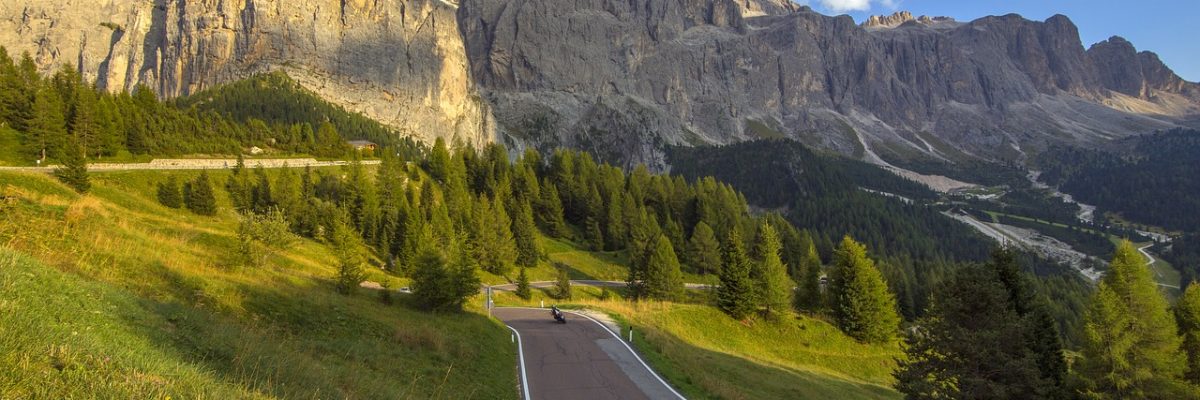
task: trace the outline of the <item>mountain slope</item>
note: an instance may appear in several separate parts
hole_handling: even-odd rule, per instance
[[[1039,23],[1013,15],[986,17],[969,23],[905,24],[886,29],[858,27],[849,17],[828,17],[803,8],[754,17],[746,13],[725,19],[698,5],[705,2],[645,0],[631,2],[527,0],[465,0],[458,11],[474,76],[495,107],[501,128],[530,141],[603,150],[605,146],[643,161],[659,162],[656,149],[663,144],[728,143],[761,137],[763,125],[778,135],[860,156],[862,144],[886,159],[903,161],[908,158],[1014,160],[1049,143],[1087,144],[1176,124],[1177,117],[1199,113],[1197,84],[1182,81],[1151,53],[1139,53],[1118,37],[1085,51],[1073,22],[1061,15]],[[531,128],[529,120],[546,121]]]
[[[73,63],[103,88],[122,91],[142,83],[171,98],[266,71],[284,70],[307,88],[339,104],[395,127],[399,134],[427,140],[440,136],[477,144],[502,139],[515,148],[532,145],[546,150],[561,146],[585,149],[612,161],[666,166],[663,150],[668,145],[724,144],[762,137],[784,137],[869,160],[912,167],[933,161],[1019,161],[1051,145],[1092,145],[1133,134],[1200,123],[1200,88],[1179,78],[1152,53],[1138,51],[1124,39],[1114,38],[1085,49],[1075,25],[1063,15],[1036,22],[1015,15],[991,16],[968,22],[897,15],[860,26],[847,16],[829,17],[784,0],[472,0],[292,1],[266,0],[117,2],[51,1],[0,4],[0,43],[16,54],[27,50],[44,72]]]

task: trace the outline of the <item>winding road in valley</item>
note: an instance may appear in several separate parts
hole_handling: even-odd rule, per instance
[[[541,399],[574,399],[589,400],[612,399],[685,399],[654,372],[613,329],[587,315],[566,310],[568,323],[560,324],[552,319],[548,309],[503,307],[493,309],[493,315],[509,326],[518,342],[520,375],[522,384],[522,398],[526,400]]]

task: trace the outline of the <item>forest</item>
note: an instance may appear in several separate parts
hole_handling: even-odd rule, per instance
[[[76,137],[85,156],[90,159],[126,160],[138,155],[175,156],[198,154],[235,155],[254,145],[281,155],[303,154],[340,159],[350,153],[347,139],[370,139],[410,156],[418,151],[417,145],[409,139],[400,139],[390,128],[326,102],[300,87],[281,73],[270,74],[216,88],[171,103],[159,101],[149,88],[139,86],[128,93],[110,93],[96,89],[71,67],[64,67],[48,77],[42,77],[28,53],[15,60],[0,46],[0,125],[16,131],[21,140],[15,158],[30,166],[37,160],[52,163],[65,156],[60,152],[71,135]]]
[[[1069,147],[1055,147],[1037,158],[1036,164],[1044,170],[1042,177],[1047,183],[1059,186],[1062,191],[1072,194],[1082,202],[1096,205],[1101,211],[1115,213],[1133,222],[1188,232],[1200,231],[1200,201],[1200,151],[1200,132],[1186,129],[1175,129],[1169,131],[1119,140],[1109,150],[1091,150]]]

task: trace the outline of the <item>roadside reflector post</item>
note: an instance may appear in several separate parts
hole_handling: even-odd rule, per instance
[[[544,308],[544,300],[541,300],[540,303],[540,308]]]
[[[516,339],[515,338],[515,334],[510,334],[510,341],[515,343]]]
[[[628,340],[631,344],[633,341],[633,329],[634,328],[630,327],[628,336]]]

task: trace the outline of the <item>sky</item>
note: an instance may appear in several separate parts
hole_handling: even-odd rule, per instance
[[[949,16],[961,21],[969,21],[983,16],[1016,13],[1033,20],[1044,20],[1056,14],[1066,14],[1078,27],[1085,47],[1113,36],[1121,36],[1133,43],[1139,51],[1148,50],[1157,53],[1164,62],[1184,79],[1194,82],[1200,81],[1200,0],[1143,0],[1135,3],[1113,0],[795,0],[801,4],[808,4],[821,13],[832,15],[849,14],[859,23],[874,14],[890,14],[896,11],[910,11],[913,15]]]

